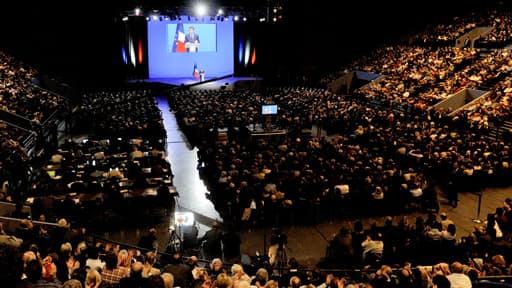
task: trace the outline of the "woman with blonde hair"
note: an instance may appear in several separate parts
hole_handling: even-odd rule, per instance
[[[121,249],[118,254],[118,265],[117,263],[118,268],[124,271],[126,275],[129,275],[131,270],[131,265],[132,257],[126,249]]]
[[[251,277],[246,273],[245,272],[242,265],[234,263],[231,267],[231,277],[233,281],[233,286],[236,288],[237,288],[240,282],[243,281],[249,282],[251,281]]]
[[[63,283],[62,288],[82,288],[83,286],[81,282],[79,280],[75,279],[69,279]]]
[[[102,282],[100,273],[95,269],[90,269],[87,273],[85,281],[85,287],[88,288],[96,288],[100,287],[101,283]]]
[[[432,274],[434,275],[437,274],[441,274],[445,276],[447,276],[451,274],[450,266],[448,263],[442,262],[435,265],[434,266],[432,270]]]

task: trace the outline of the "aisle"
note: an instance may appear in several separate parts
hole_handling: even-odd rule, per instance
[[[198,227],[200,236],[211,227],[213,221],[222,221],[221,217],[210,200],[206,198],[207,188],[200,178],[197,168],[197,147],[190,148],[185,136],[178,127],[174,113],[170,111],[166,98],[162,98],[157,97],[158,107],[161,109],[164,126],[167,132],[167,155],[170,162],[174,176],[173,182],[179,194],[177,201],[176,212],[193,212]]]

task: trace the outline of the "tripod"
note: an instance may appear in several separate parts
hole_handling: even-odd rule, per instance
[[[276,254],[277,259],[276,263],[277,267],[277,271],[279,276],[282,276],[283,274],[283,270],[287,267],[288,261],[287,255],[286,252],[286,247],[284,243],[279,243],[279,246],[277,250],[277,256]]]
[[[173,227],[171,228],[170,229],[170,233],[169,238],[166,249],[166,253],[170,254],[174,254],[178,252],[181,253],[183,252],[183,242],[180,236],[176,231],[174,227]]]
[[[274,274],[281,276],[284,268],[288,265],[288,260],[286,252],[287,236],[281,233],[279,229],[274,228],[272,232],[271,241],[271,245],[269,248],[269,264],[273,267],[275,267]]]

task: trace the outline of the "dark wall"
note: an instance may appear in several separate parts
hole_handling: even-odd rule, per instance
[[[274,70],[278,73],[283,70],[299,72],[305,69],[334,69],[342,64],[368,52],[377,45],[418,29],[426,24],[446,19],[451,15],[462,15],[466,9],[487,5],[495,1],[464,1],[460,0],[444,1],[439,0],[423,1],[350,1],[312,0],[294,1],[289,0],[285,16],[289,22],[275,26],[252,27],[265,47],[262,51],[265,74]],[[11,9],[5,11],[0,19],[0,47],[36,66],[41,70],[56,75],[61,75],[74,85],[85,86],[121,81],[125,78],[120,56],[120,39],[122,35],[119,24],[119,11],[132,7],[137,3],[152,5],[151,0],[107,1],[94,0],[81,2],[73,1],[33,1],[21,0],[12,2]],[[276,41],[290,43],[287,45],[276,44]],[[281,34],[286,38],[282,41]]]
[[[2,36],[0,42],[0,47],[22,60],[35,66],[42,71],[66,79],[76,85],[86,85],[110,81],[123,76],[119,74],[119,52],[117,48],[120,37],[116,23],[116,13],[113,7],[86,5],[82,7],[72,0],[67,3],[52,3],[52,1],[22,1],[13,3],[12,9],[17,13],[12,12],[6,13],[4,17],[0,17],[0,32]]]

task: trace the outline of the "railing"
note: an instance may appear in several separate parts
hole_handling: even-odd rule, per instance
[[[15,211],[16,207],[16,204],[14,203],[2,201],[0,201],[0,217],[6,217],[10,216],[13,211]],[[28,213],[31,217],[31,207],[26,205],[23,205],[22,212]]]
[[[364,282],[368,280],[370,276],[378,270],[378,268],[335,268],[327,269],[323,268],[319,269],[315,268],[302,268],[296,269],[302,273],[319,272],[326,275],[331,274],[339,276],[355,282]],[[480,276],[474,283],[473,288],[498,287],[512,287],[512,276],[508,275],[502,275],[498,276]],[[123,249],[135,249],[141,251],[143,255],[148,250],[144,248],[112,240],[97,236],[87,237],[88,245],[93,245],[100,242],[118,245]],[[261,267],[269,269],[269,273],[274,273],[279,269],[279,274],[292,270],[288,267],[269,267],[268,263],[264,257],[257,257],[254,262],[246,264],[246,266],[253,266],[254,271]],[[20,226],[22,219],[0,216],[0,220],[3,224],[4,229],[8,234],[12,234]],[[56,223],[33,221],[33,223],[42,227],[50,233],[54,228],[58,226]],[[173,256],[165,252],[156,252],[161,260],[159,263],[162,270],[166,263],[164,259],[171,259]],[[198,262],[200,266],[207,267],[211,261],[206,259],[202,259],[198,257]],[[228,269],[233,263],[228,263],[224,262],[223,265]],[[392,268],[394,274],[398,273],[401,268]],[[420,266],[411,268],[413,270],[418,270]],[[250,273],[250,267],[246,267],[246,271]],[[183,260],[186,261],[189,257],[185,256]],[[426,266],[427,269],[432,266]],[[5,202],[0,202],[2,205]]]

